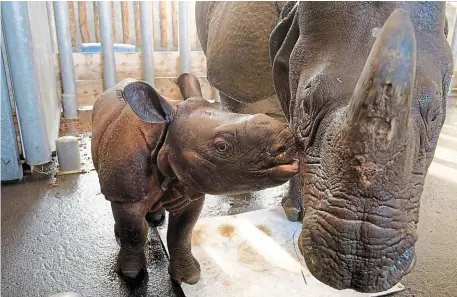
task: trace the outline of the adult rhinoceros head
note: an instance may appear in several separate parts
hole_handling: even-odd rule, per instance
[[[420,200],[426,174],[435,150],[437,139],[445,117],[445,104],[452,68],[450,49],[444,34],[444,4],[411,2],[402,4],[391,2],[374,3],[352,2],[325,3],[299,2],[276,27],[270,38],[270,51],[273,65],[275,88],[292,130],[300,145],[301,187],[304,210],[303,228],[299,241],[301,251],[312,274],[324,283],[339,289],[351,288],[366,292],[382,291],[395,285],[414,265]]]

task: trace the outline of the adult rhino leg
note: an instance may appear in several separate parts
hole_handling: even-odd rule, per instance
[[[287,194],[282,200],[281,204],[283,208],[288,219],[293,222],[301,221],[303,218],[303,209],[301,197],[300,182],[300,177],[301,176],[297,175],[290,179],[289,185],[289,189]]]
[[[196,284],[200,278],[200,266],[198,262],[193,256],[191,252],[191,242],[192,232],[203,206],[204,199],[204,195],[198,198],[194,197],[193,196],[190,203],[176,211],[172,210],[170,211],[167,236],[167,242],[170,258],[169,273],[172,279],[178,283],[184,282],[188,284]]]
[[[119,239],[121,247],[118,257],[117,264],[118,268],[123,275],[128,278],[136,278],[145,267],[147,262],[144,249],[147,240],[148,226],[145,219],[146,210],[145,201],[140,201],[138,202],[111,202],[112,210],[115,222],[115,234]]]

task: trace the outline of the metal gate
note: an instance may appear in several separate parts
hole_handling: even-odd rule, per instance
[[[22,173],[21,160],[30,165],[38,165],[50,162],[52,153],[55,149],[55,141],[58,136],[60,117],[60,104],[58,98],[55,77],[54,59],[47,13],[46,2],[1,2],[2,44],[1,50],[2,60],[2,107],[2,137],[1,141],[2,157],[2,181],[22,179]],[[18,129],[14,129],[17,122]],[[13,121],[16,116],[17,121]]]

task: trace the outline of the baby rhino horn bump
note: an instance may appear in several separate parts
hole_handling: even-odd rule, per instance
[[[178,85],[183,98],[185,100],[192,97],[197,97],[201,98],[203,97],[200,84],[198,80],[194,75],[187,73],[183,73],[178,77],[177,82]]]
[[[391,150],[405,143],[408,130],[409,110],[411,106],[411,101],[415,76],[416,62],[416,43],[413,25],[406,11],[402,9],[397,9],[390,16],[385,23],[372,48],[347,109],[345,126],[351,139],[357,139],[365,143],[361,147],[370,147],[377,146],[381,149]]]

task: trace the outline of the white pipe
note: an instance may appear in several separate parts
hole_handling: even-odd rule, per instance
[[[106,90],[116,85],[116,75],[115,62],[113,42],[112,27],[111,14],[111,3],[108,1],[98,1],[99,16],[99,20],[101,40],[101,44],[103,60],[104,89]]]
[[[45,122],[43,119],[44,111],[41,102],[40,86],[38,80],[38,72],[35,62],[34,50],[31,32],[27,2],[11,1],[1,3],[1,8],[3,29],[12,82],[18,115],[19,122],[26,161],[30,165],[39,165],[47,163],[51,160],[51,149],[49,143]]]
[[[153,86],[155,85],[155,78],[154,59],[153,34],[152,19],[153,15],[152,8],[152,3],[149,1],[141,1],[140,4],[140,20],[141,28],[142,50],[143,68],[144,80]]]
[[[62,98],[63,114],[65,118],[74,119],[78,117],[78,101],[76,95],[76,87],[72,49],[70,29],[68,10],[68,5],[66,1],[58,1],[53,2],[54,8],[54,12],[58,45],[61,71],[63,93]]]
[[[191,73],[191,65],[190,61],[191,47],[189,27],[190,26],[189,7],[189,2],[185,1],[179,1],[179,43],[180,65],[180,69],[181,73]]]

